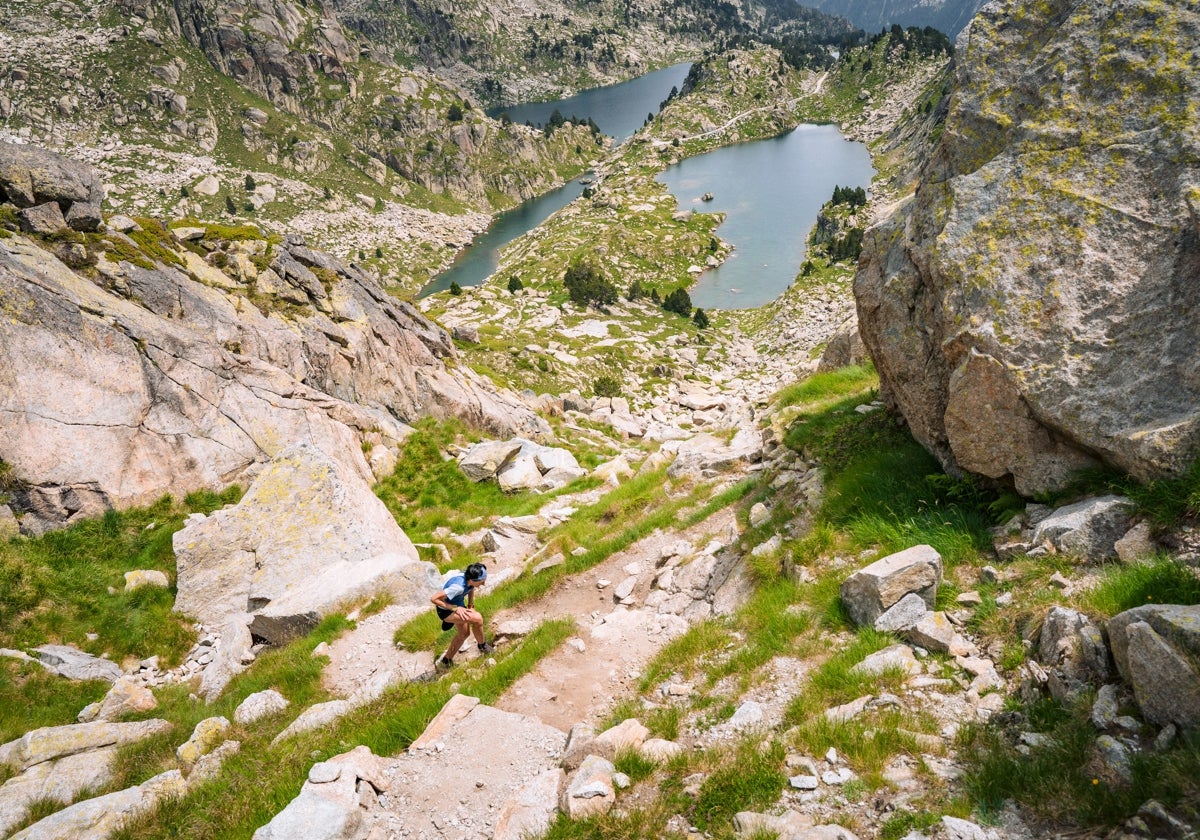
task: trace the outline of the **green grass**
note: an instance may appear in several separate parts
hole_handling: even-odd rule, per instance
[[[1058,716],[1058,722],[1048,732],[1052,743],[1021,754],[996,727],[970,728],[962,735],[966,771],[963,780],[966,790],[984,814],[997,812],[1011,798],[1029,809],[1040,818],[1057,823],[1072,822],[1086,826],[1113,825],[1133,814],[1147,799],[1156,799],[1193,825],[1200,816],[1200,740],[1194,735],[1182,737],[1166,752],[1143,751],[1132,756],[1133,782],[1127,785],[1106,777],[1091,761],[1096,733],[1087,718],[1087,709],[1082,706],[1070,713]]]
[[[474,482],[463,473],[455,460],[446,460],[443,456],[447,446],[466,431],[459,421],[437,421],[427,418],[416,422],[416,431],[406,440],[394,473],[376,485],[376,493],[382,499],[401,527],[414,542],[435,542],[431,532],[442,525],[458,530],[472,530],[487,517],[501,515],[520,516],[536,512],[547,500],[548,496],[529,493],[505,494],[495,481]]]
[[[586,570],[659,528],[687,528],[741,498],[753,488],[755,480],[743,481],[719,493],[703,504],[698,503],[706,495],[707,487],[699,487],[679,498],[669,499],[664,492],[665,469],[635,476],[544,535],[548,556],[557,548],[566,558],[564,563],[546,569],[536,575],[524,575],[507,582],[476,599],[476,607],[487,615],[533,599],[547,592],[557,580]],[[395,642],[412,650],[433,649],[445,635],[435,614],[425,613],[397,629]],[[587,548],[586,554],[574,555],[570,550],[578,545]]]
[[[102,698],[111,686],[105,681],[81,681],[67,680],[44,669],[41,665],[5,658],[0,660],[0,723],[0,744],[10,741],[33,729],[74,723],[77,715],[85,706]]]
[[[139,569],[158,569],[173,578],[176,571],[171,539],[189,512],[208,512],[239,497],[241,491],[235,487],[221,494],[203,492],[189,495],[181,505],[166,497],[149,507],[121,512],[109,511],[104,516],[34,539],[16,539],[0,544],[0,647],[29,649],[48,642],[71,644],[96,655],[107,653],[114,661],[158,655],[163,668],[177,664],[194,641],[195,632],[189,621],[173,612],[174,590],[148,587],[125,593],[124,572]],[[19,665],[13,660],[4,660],[0,669],[0,734],[20,733],[36,727],[72,723],[82,707],[103,695],[107,686],[94,683],[78,683],[50,675],[35,665]]]
[[[702,829],[716,833],[723,829],[728,830],[736,813],[741,811],[765,809],[774,803],[788,783],[783,767],[784,746],[776,740],[764,745],[759,738],[748,738],[740,743],[731,755],[723,756],[719,766],[703,781],[692,817],[694,823]]]
[[[1200,604],[1200,578],[1193,569],[1174,559],[1161,557],[1149,562],[1107,568],[1100,583],[1082,595],[1082,606],[1089,611],[1109,618],[1123,611],[1148,604],[1174,604],[1189,605]]]
[[[905,676],[900,670],[886,672],[880,675],[852,674],[852,669],[867,656],[897,642],[893,636],[863,627],[848,645],[842,647],[810,674],[804,690],[790,702],[784,716],[785,725],[801,725],[814,718],[822,718],[825,709],[844,704],[866,694],[877,694],[883,691],[899,691]]]
[[[776,408],[784,408],[802,402],[811,409],[829,400],[841,398],[850,393],[857,395],[859,402],[869,402],[878,386],[878,378],[872,365],[866,364],[859,366],[851,366],[828,372],[815,374],[795,384],[782,389],[775,397]]]

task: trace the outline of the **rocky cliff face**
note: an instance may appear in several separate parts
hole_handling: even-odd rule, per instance
[[[244,481],[288,444],[311,442],[367,478],[388,468],[410,422],[423,415],[456,416],[499,434],[545,437],[550,429],[512,393],[498,391],[468,370],[451,366],[456,353],[448,335],[408,304],[391,298],[366,274],[292,238],[280,241],[254,238],[252,231],[201,227],[164,230],[152,220],[115,217],[101,233],[78,234],[66,228],[29,238],[0,229],[0,458],[22,486],[14,495],[26,531],[174,493]]]
[[[913,198],[869,233],[854,287],[863,335],[881,375],[886,399],[904,415],[916,437],[952,471],[964,470],[1013,483],[1023,494],[1060,487],[1077,469],[1103,463],[1143,478],[1180,470],[1200,453],[1200,201],[1200,79],[1194,47],[1200,40],[1200,16],[1189,2],[1072,3],[1053,1],[1031,5],[1003,1],[986,6],[959,39],[956,88],[942,135]]]

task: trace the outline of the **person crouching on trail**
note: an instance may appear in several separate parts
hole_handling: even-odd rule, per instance
[[[440,669],[448,669],[453,663],[453,659],[469,635],[473,635],[480,653],[489,653],[494,650],[494,645],[485,641],[482,616],[474,607],[475,589],[487,582],[487,567],[480,563],[469,564],[463,575],[456,575],[448,579],[440,590],[431,599],[441,620],[443,630],[455,629],[455,634],[446,652],[435,664]]]

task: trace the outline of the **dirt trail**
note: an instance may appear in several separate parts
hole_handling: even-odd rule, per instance
[[[541,660],[535,669],[519,680],[496,704],[500,709],[533,716],[564,730],[578,722],[596,723],[636,683],[646,662],[665,644],[688,628],[685,620],[677,616],[659,614],[655,608],[615,604],[613,590],[631,575],[638,579],[631,599],[641,605],[650,590],[663,549],[682,540],[701,546],[713,535],[726,536],[736,525],[732,511],[726,508],[687,530],[676,532],[655,532],[580,575],[560,580],[544,597],[488,618],[494,624],[516,620],[540,621],[550,618],[573,617],[577,624],[576,637]],[[609,581],[602,589],[599,581]]]

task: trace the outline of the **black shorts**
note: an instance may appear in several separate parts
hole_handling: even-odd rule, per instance
[[[442,621],[441,627],[443,631],[452,629],[455,625],[453,623],[446,621],[446,618],[454,613],[454,610],[442,608],[443,607],[435,607],[438,616]]]

